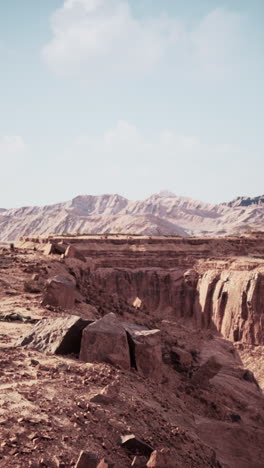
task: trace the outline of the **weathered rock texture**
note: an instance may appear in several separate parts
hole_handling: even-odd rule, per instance
[[[94,291],[98,290],[96,302],[100,293],[102,304],[101,313],[118,310],[121,299],[130,307],[134,306],[136,316],[146,312],[154,316],[182,318],[194,321],[197,327],[213,328],[229,339],[255,345],[264,343],[264,321],[263,316],[264,296],[263,292],[264,278],[264,236],[255,233],[252,237],[217,239],[195,238],[194,239],[158,238],[111,236],[107,239],[103,236],[80,238],[68,237],[65,241],[81,251],[82,255],[87,258],[87,266],[83,263],[83,274],[78,280],[79,290],[89,301]],[[56,244],[62,242],[62,237],[55,237],[48,240]],[[45,244],[28,242],[40,248]]]
[[[79,353],[82,333],[83,330],[90,322],[75,316],[68,316],[68,317],[53,319],[44,319],[39,321],[33,328],[28,335],[25,336],[18,341],[18,346],[26,346],[35,350],[47,353],[65,355],[73,353]]]
[[[263,198],[248,200],[238,200],[229,204],[222,204],[216,205],[205,203],[176,195],[168,192],[161,192],[141,201],[131,201],[117,194],[112,195],[108,194],[97,196],[79,196],[66,202],[44,207],[25,207],[16,209],[4,210],[0,211],[0,240],[15,240],[20,236],[72,233],[121,233],[155,235],[178,235],[184,237],[190,235],[224,235],[248,229],[250,225],[264,228],[264,209]]]
[[[48,280],[46,286],[45,294],[42,303],[44,305],[51,305],[57,307],[61,307],[66,309],[70,309],[74,306],[75,300],[75,286],[74,282],[64,277],[58,275],[58,276],[53,277]]]
[[[82,361],[89,362],[107,362],[128,370],[130,367],[130,358],[129,349],[126,332],[115,315],[116,314],[110,313],[101,319],[87,326],[83,331],[81,343],[80,358]]]
[[[74,246],[70,245],[69,245],[66,250],[65,253],[65,258],[74,258],[80,260],[84,262],[86,261],[85,256],[77,249]]]
[[[176,461],[176,457],[172,450],[168,449],[163,449],[159,450],[156,450],[152,453],[150,458],[146,465],[147,467],[148,468],[180,468]]]
[[[126,329],[128,333],[129,337],[130,350],[132,357],[132,363],[140,374],[153,380],[158,381],[162,381],[162,361],[161,338],[161,334],[160,330],[140,330],[132,326],[126,325]]]
[[[204,274],[198,283],[199,303],[196,307],[198,324],[208,327],[213,326],[225,337],[233,341],[242,341],[249,344],[264,344],[264,274],[259,272],[237,271],[225,271],[221,272],[213,270]]]
[[[263,468],[264,412],[263,395],[248,368],[259,373],[255,377],[263,385],[263,346],[224,340],[212,320],[203,320],[202,308],[210,309],[210,296],[214,297],[216,287],[224,273],[230,274],[229,283],[233,274],[251,278],[252,274],[263,274],[262,244],[253,239],[243,239],[227,239],[206,242],[202,239],[190,239],[185,242],[145,239],[123,241],[88,243],[85,263],[73,258],[64,260],[57,253],[46,256],[31,246],[26,250],[0,249],[0,296],[1,320],[0,373],[1,377],[0,396],[1,407],[0,422],[0,467],[74,466],[81,451],[92,451],[100,461],[106,457],[118,468],[129,468],[134,457],[146,464],[153,450],[160,452],[162,447],[172,450],[174,467],[195,468]],[[32,320],[48,317],[53,320],[59,315],[57,310],[40,306],[40,297],[24,291],[24,282],[30,280],[34,273],[44,280],[57,275],[74,278],[80,296],[73,309],[66,312],[87,317],[86,301],[98,310],[94,318],[113,310],[121,323],[135,323],[142,328],[151,327],[161,329],[163,358],[163,378],[160,383],[144,378],[136,371],[126,371],[108,363],[85,363],[70,356],[50,355],[15,345],[19,336],[29,331],[32,325],[24,320],[29,313]],[[133,432],[136,443],[129,447],[117,446],[118,437]],[[108,396],[108,405],[91,401],[94,395]],[[5,314],[11,312],[24,319],[17,321],[5,321]],[[131,298],[143,300],[140,309],[133,308]],[[120,391],[116,397],[112,393],[114,381],[119,383]],[[219,370],[209,364],[212,357],[222,366]],[[210,273],[210,287],[201,288],[201,282],[207,282],[206,276]],[[241,256],[245,247],[252,257]],[[142,442],[150,447],[141,452]],[[191,380],[200,371],[200,379]]]

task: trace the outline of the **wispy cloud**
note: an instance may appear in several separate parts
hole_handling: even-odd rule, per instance
[[[183,71],[189,73],[208,73],[215,76],[224,74],[233,64],[234,57],[240,54],[241,15],[222,9],[216,9],[189,28],[181,18],[163,15],[141,19],[134,16],[128,2],[124,0],[67,0],[62,7],[55,12],[51,19],[52,39],[43,47],[42,54],[47,64],[57,73],[73,75],[86,72],[88,76],[93,76],[99,73],[145,73],[160,68],[162,64],[167,64],[179,73]]]

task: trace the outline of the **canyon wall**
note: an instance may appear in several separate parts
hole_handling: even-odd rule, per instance
[[[87,259],[87,265],[83,265],[84,273],[79,282],[80,292],[90,301],[92,293],[105,298],[102,304],[102,311],[108,307],[108,301],[114,302],[115,297],[123,300],[123,307],[132,307],[136,300],[140,298],[140,308],[151,317],[187,319],[198,328],[210,328],[220,333],[224,337],[235,342],[239,341],[253,345],[264,344],[264,236],[258,235],[249,237],[217,238],[197,238],[185,239],[181,238],[117,236],[71,237],[52,237],[45,239],[27,239],[21,243],[27,246],[31,244],[36,248],[44,249],[48,242],[63,245],[73,244]],[[135,307],[135,315],[141,313]]]
[[[234,271],[224,270],[220,272],[216,270],[211,270],[202,275],[197,284],[197,289],[199,300],[196,306],[196,312],[198,320],[202,326],[209,327],[213,326],[226,338],[233,341],[241,341],[250,344],[257,345],[264,344],[264,276],[263,272],[257,271]]]

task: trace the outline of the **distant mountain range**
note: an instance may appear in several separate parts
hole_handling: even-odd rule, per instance
[[[208,204],[183,197],[165,191],[153,195],[143,201],[131,201],[117,194],[107,194],[98,196],[84,195],[62,203],[41,207],[24,207],[16,209],[0,209],[0,241],[13,241],[22,236],[73,233],[121,233],[151,235],[166,235],[189,236],[237,234],[250,229],[256,230],[264,229],[264,195],[254,198],[240,197],[228,203],[218,204]]]

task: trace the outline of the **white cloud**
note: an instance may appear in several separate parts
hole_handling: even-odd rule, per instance
[[[239,15],[223,9],[216,9],[194,25],[189,29],[182,19],[164,14],[154,18],[152,17],[141,19],[134,17],[131,9],[127,0],[66,0],[63,6],[54,13],[51,20],[51,25],[53,36],[49,43],[45,45],[42,52],[46,63],[58,73],[77,74],[84,71],[89,75],[100,73],[122,72],[137,73],[146,72],[163,65],[167,64],[179,72],[183,70],[189,72],[223,73],[224,69],[232,63],[232,56],[239,51],[241,19]]]
[[[0,156],[6,156],[20,154],[25,153],[27,149],[27,145],[26,144],[21,136],[0,136]]]

